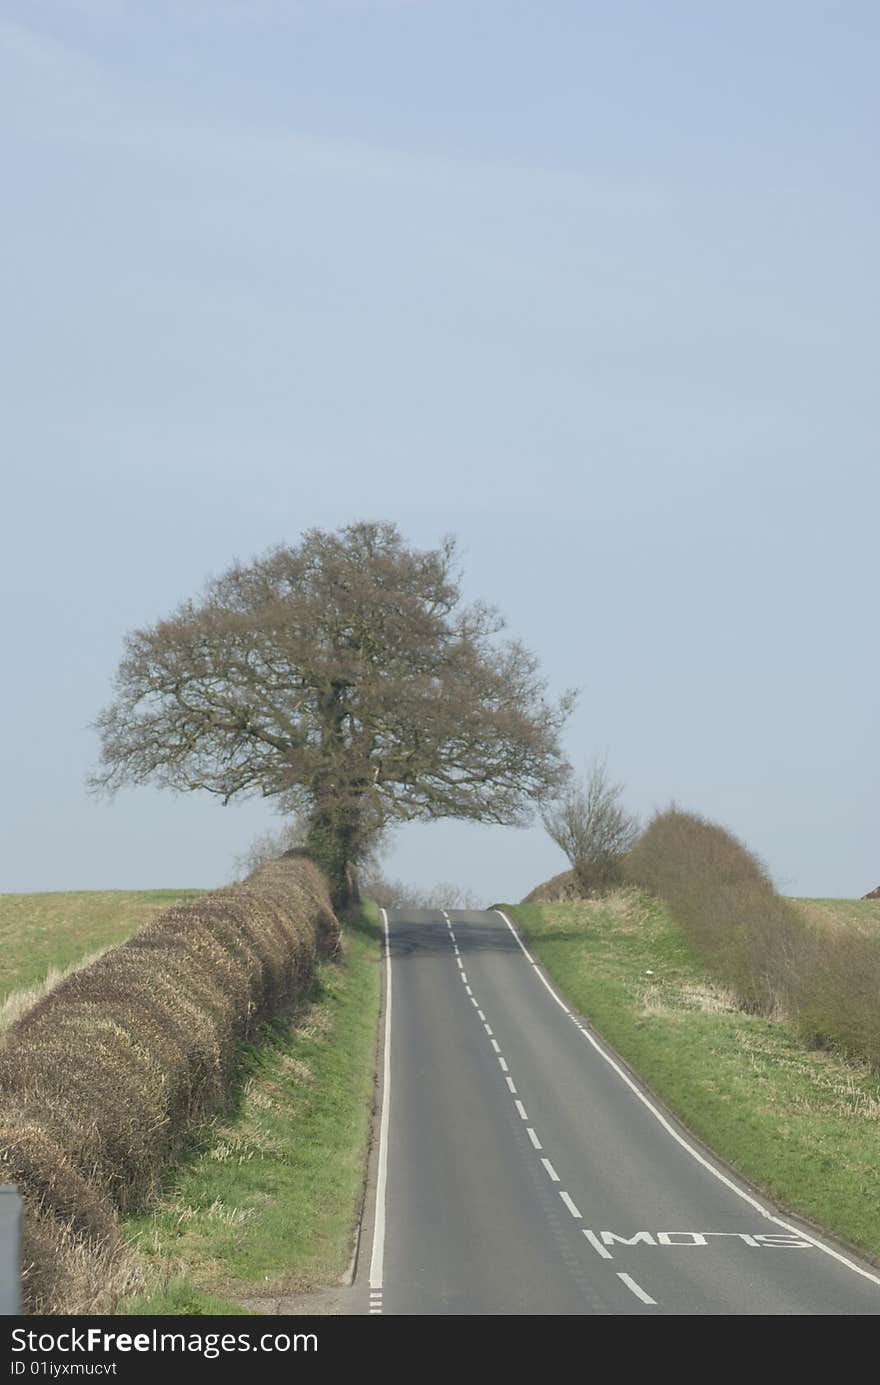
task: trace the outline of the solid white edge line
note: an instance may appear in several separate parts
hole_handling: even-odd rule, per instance
[[[390,1050],[391,1046],[392,980],[388,913],[386,909],[382,909],[384,924],[384,950],[386,970],[386,995],[385,1000],[382,1105],[380,1120],[376,1199],[373,1240],[369,1280],[371,1289],[380,1289],[383,1284],[387,1189],[388,1139],[391,1084]]]
[[[609,1259],[613,1259],[611,1252],[607,1249],[599,1239],[593,1230],[584,1229],[583,1233],[593,1247],[602,1258]]]
[[[634,1295],[640,1299],[643,1303],[656,1306],[656,1301],[649,1295],[627,1274],[623,1272],[616,1272],[618,1277],[631,1291]]]
[[[858,1275],[880,1286],[880,1277],[862,1268],[832,1247],[774,1214],[711,1163],[674,1128],[637,1084],[604,1049],[587,1029],[576,1024],[582,1035],[634,1093],[671,1137],[694,1159],[719,1181],[768,1220],[813,1245]],[[503,911],[496,909],[534,969],[536,974],[556,1002],[568,1015],[572,1014],[542,973],[521,939],[517,930]]]

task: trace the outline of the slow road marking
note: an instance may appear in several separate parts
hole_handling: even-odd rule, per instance
[[[856,1274],[880,1286],[880,1276],[864,1269],[843,1254],[819,1239],[772,1214],[763,1204],[721,1171],[683,1136],[675,1128],[641,1088],[572,1012],[554,989],[525,945],[513,923],[501,909],[494,910],[505,923],[538,979],[556,1003],[573,1022],[583,1037],[634,1094],[672,1139],[689,1155],[717,1180],[743,1201],[747,1203],[765,1219],[789,1234],[820,1250]],[[635,1293],[639,1287],[628,1282],[628,1286]],[[628,1276],[620,1276],[626,1283]],[[639,1290],[637,1296],[644,1292]]]

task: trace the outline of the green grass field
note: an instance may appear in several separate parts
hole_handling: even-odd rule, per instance
[[[0,1005],[10,993],[42,982],[51,967],[62,971],[97,950],[121,942],[160,913],[176,903],[191,899],[205,892],[198,890],[154,890],[150,891],[89,891],[19,894],[0,894]]]
[[[880,1075],[829,1052],[806,1049],[786,1023],[743,1013],[724,990],[711,983],[664,907],[647,895],[628,890],[606,900],[514,906],[509,910],[556,984],[620,1054],[696,1135],[773,1199],[877,1258],[880,1254]],[[852,901],[840,901],[844,920]]]
[[[367,905],[360,919],[344,928],[344,959],[322,965],[308,1002],[292,1024],[274,1026],[262,1044],[244,1050],[235,1095],[226,1114],[203,1129],[189,1157],[171,1173],[162,1202],[147,1215],[129,1219],[124,1229],[145,1264],[153,1291],[121,1306],[124,1313],[221,1313],[227,1304],[275,1305],[312,1288],[336,1283],[347,1267],[361,1198],[372,1109],[380,986],[380,936],[374,907]]]

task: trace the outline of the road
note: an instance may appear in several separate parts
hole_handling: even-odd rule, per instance
[[[354,1311],[380,1315],[874,1315],[880,1313],[880,1272],[772,1207],[726,1170],[650,1097],[552,988],[507,919],[499,912],[388,911],[386,927],[386,1014],[378,1127],[354,1295]]]

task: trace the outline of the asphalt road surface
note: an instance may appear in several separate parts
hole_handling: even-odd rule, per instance
[[[874,1315],[880,1313],[880,1272],[772,1207],[726,1170],[649,1096],[547,982],[505,917],[497,912],[388,911],[386,938],[386,1009],[381,1104],[354,1296],[355,1312],[392,1315]]]

